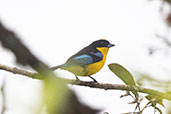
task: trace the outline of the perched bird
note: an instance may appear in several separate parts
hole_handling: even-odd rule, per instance
[[[50,68],[51,70],[55,70],[59,68],[66,70],[73,73],[73,74],[77,77],[75,78],[79,80],[77,76],[89,76],[95,82],[97,82],[91,75],[96,73],[97,72],[103,67],[106,60],[106,58],[108,51],[110,47],[114,46],[114,44],[109,43],[109,41],[102,39],[98,40],[93,42],[89,45],[81,50],[77,53],[70,57],[64,64],[60,65]]]

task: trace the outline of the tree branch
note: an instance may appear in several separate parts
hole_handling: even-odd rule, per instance
[[[122,90],[138,92],[149,94],[155,96],[160,97],[164,99],[171,100],[171,95],[165,94],[165,93],[150,89],[140,87],[136,86],[123,85],[119,84],[110,84],[96,83],[88,81],[79,81],[71,79],[65,79],[66,81],[66,83],[74,85],[84,86],[88,87],[101,89],[108,90]],[[15,67],[12,67],[5,65],[0,64],[0,68],[1,70],[5,70],[11,72],[15,74],[19,74],[25,76],[35,79],[41,79],[37,76],[39,75],[35,75],[36,73],[25,71],[27,70],[23,70]]]
[[[11,72],[11,73],[23,75],[34,79],[41,79],[43,78],[39,76],[41,75],[37,75],[37,73],[30,72],[25,70],[14,67],[11,67],[6,65],[0,64],[0,69]]]
[[[34,73],[23,70],[15,67],[11,67],[6,65],[0,64],[0,69],[1,69],[11,72],[11,73],[24,75],[29,77],[33,77],[32,76]]]

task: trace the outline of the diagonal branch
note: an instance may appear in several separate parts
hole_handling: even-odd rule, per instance
[[[11,67],[6,65],[0,64],[0,69],[1,69],[11,72],[11,73],[24,75],[29,77],[33,77],[32,76],[34,73],[23,70],[15,67]]]
[[[36,75],[37,73],[30,72],[25,70],[14,67],[11,67],[6,65],[0,64],[0,69],[10,72],[16,74],[24,75],[25,76],[36,79],[40,79],[43,78],[39,76],[41,75]]]
[[[136,86],[123,85],[119,84],[111,84],[97,83],[86,81],[80,81],[69,79],[65,79],[66,81],[66,83],[74,85],[84,86],[88,87],[101,89],[108,90],[120,90],[133,91],[149,94],[151,95],[160,97],[164,99],[171,100],[171,95],[169,95],[165,93],[150,89],[140,87]],[[35,75],[36,73],[25,71],[27,70],[20,69],[15,67],[11,67],[9,66],[0,64],[0,69],[3,70],[11,72],[15,74],[19,74],[25,76],[35,79],[41,79],[41,78],[37,76],[39,75]]]

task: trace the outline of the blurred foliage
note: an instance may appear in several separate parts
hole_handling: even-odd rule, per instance
[[[136,73],[137,75],[136,76],[138,77],[136,81],[139,86],[150,86],[163,91],[165,92],[165,94],[171,95],[171,87],[170,89],[171,85],[171,80],[164,80],[166,81],[162,80],[155,79],[150,76],[146,74],[140,73]],[[171,109],[169,107],[171,106],[167,105],[166,104],[166,109]],[[171,101],[170,102],[171,104]]]
[[[171,114],[171,108],[168,108],[167,113],[167,114]],[[171,107],[171,102],[166,106]]]
[[[65,106],[68,101],[68,98],[70,94],[69,90],[68,90],[66,85],[64,81],[64,80],[61,79],[56,77],[50,76],[46,76],[46,78],[44,82],[44,89],[43,93],[44,97],[44,102],[46,106],[47,114],[63,114],[64,111],[66,106]]]
[[[149,75],[144,73],[136,72],[135,75],[136,73],[135,77],[136,75],[136,83],[140,86],[149,85],[162,90],[166,91],[170,91],[171,90],[170,86],[171,88],[171,80],[160,80],[153,78],[151,78],[153,77]]]
[[[160,80],[153,78],[151,77],[153,76],[148,75],[148,74],[136,72],[135,75],[137,79],[136,82],[139,86],[148,86],[146,85],[153,87],[157,89],[159,89],[166,92],[164,93],[170,95],[171,95],[171,80]],[[164,106],[163,101],[162,99],[158,98],[154,98],[154,96],[146,96],[146,97],[149,101],[153,101],[152,106],[155,106],[157,102],[159,104],[163,106]],[[170,103],[166,105],[167,114],[171,114],[171,107],[170,109],[171,105],[171,101],[168,102]],[[158,110],[160,109],[155,107],[156,109],[156,110],[160,112],[162,110]]]
[[[85,104],[80,102],[79,99],[74,92],[68,89],[67,85],[64,80],[58,77],[56,77],[49,75],[50,76],[46,76],[46,77],[43,84],[44,85],[44,89],[43,93],[44,97],[44,103],[46,107],[46,114],[97,114],[100,110],[92,108]]]

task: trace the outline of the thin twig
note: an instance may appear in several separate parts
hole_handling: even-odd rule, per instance
[[[149,104],[152,102],[148,102],[143,108],[140,112],[141,114],[148,106],[149,108]]]

